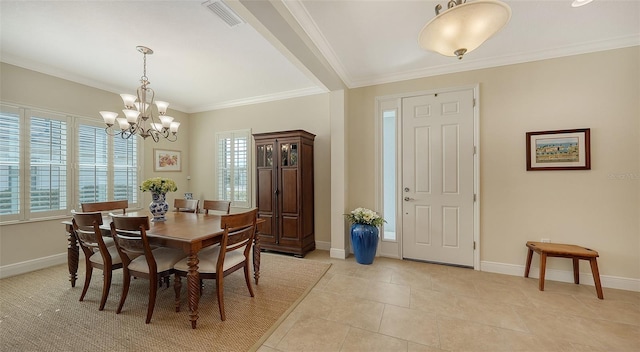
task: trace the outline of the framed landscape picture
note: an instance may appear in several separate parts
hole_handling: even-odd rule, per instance
[[[552,131],[530,132],[526,133],[526,159],[528,171],[545,170],[591,170],[590,153],[590,129],[586,128],[584,129],[560,130]]]
[[[168,150],[158,149],[154,149],[154,171],[181,171],[181,152],[179,151]]]

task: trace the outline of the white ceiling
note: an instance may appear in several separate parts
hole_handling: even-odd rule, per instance
[[[0,0],[0,59],[4,62],[117,93],[133,93],[142,75],[142,54],[136,51],[138,44],[150,47],[155,53],[147,58],[147,74],[158,100],[170,101],[172,108],[189,113],[318,93],[345,87],[352,88],[376,84],[617,48],[640,45],[640,0],[596,0],[586,6],[571,8],[571,0],[522,1],[506,0],[512,10],[512,19],[503,30],[461,60],[425,51],[418,46],[417,37],[424,24],[434,17],[434,8],[439,2],[446,9],[446,1],[354,0],[273,1],[259,0],[226,1],[247,23],[231,28],[201,4],[205,0],[187,1],[23,1]]]

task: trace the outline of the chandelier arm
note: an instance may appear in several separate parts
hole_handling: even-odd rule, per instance
[[[173,133],[171,134],[166,137],[165,137],[168,141],[173,142],[177,141],[177,134],[175,133]],[[174,136],[173,137],[173,138],[170,137]]]
[[[155,142],[157,143],[159,140],[159,135],[156,130],[155,132],[150,129],[149,128],[149,133],[154,141]]]
[[[111,126],[109,126],[105,128],[105,133],[110,136],[116,136],[118,133],[115,132],[111,133],[110,134]]]

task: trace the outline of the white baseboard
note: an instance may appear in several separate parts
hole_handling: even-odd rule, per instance
[[[67,252],[58,254],[46,257],[39,258],[23,262],[16,263],[3,266],[0,267],[0,279],[22,274],[33,271],[42,269],[56,265],[67,263]],[[81,260],[83,258],[81,255]]]
[[[343,249],[330,248],[330,257],[332,258],[341,259],[345,259],[347,258],[347,254],[345,250]]]
[[[600,275],[601,283],[603,287],[640,292],[640,279],[628,278],[604,275]],[[481,261],[481,271],[517,276],[524,276],[525,265],[519,265],[500,263],[495,262]],[[547,268],[545,274],[545,280],[559,281],[562,282],[573,283],[573,271],[551,269]],[[579,278],[581,284],[594,286],[593,274],[581,272]],[[529,277],[534,278],[539,278],[539,267],[532,266],[530,270]]]
[[[325,250],[329,251],[330,249],[331,251],[331,244],[330,242],[320,241],[316,241],[316,249]]]

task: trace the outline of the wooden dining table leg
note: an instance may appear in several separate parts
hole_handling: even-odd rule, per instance
[[[200,278],[198,270],[198,266],[199,260],[196,254],[190,254],[188,257],[188,263],[187,283],[188,303],[190,311],[189,315],[192,327],[192,330],[196,328],[198,317],[198,309],[200,294]]]
[[[77,274],[79,259],[79,248],[76,236],[71,225],[67,225],[66,227],[68,243],[68,264],[69,280],[71,283],[71,287],[75,287],[76,282],[77,278]]]

